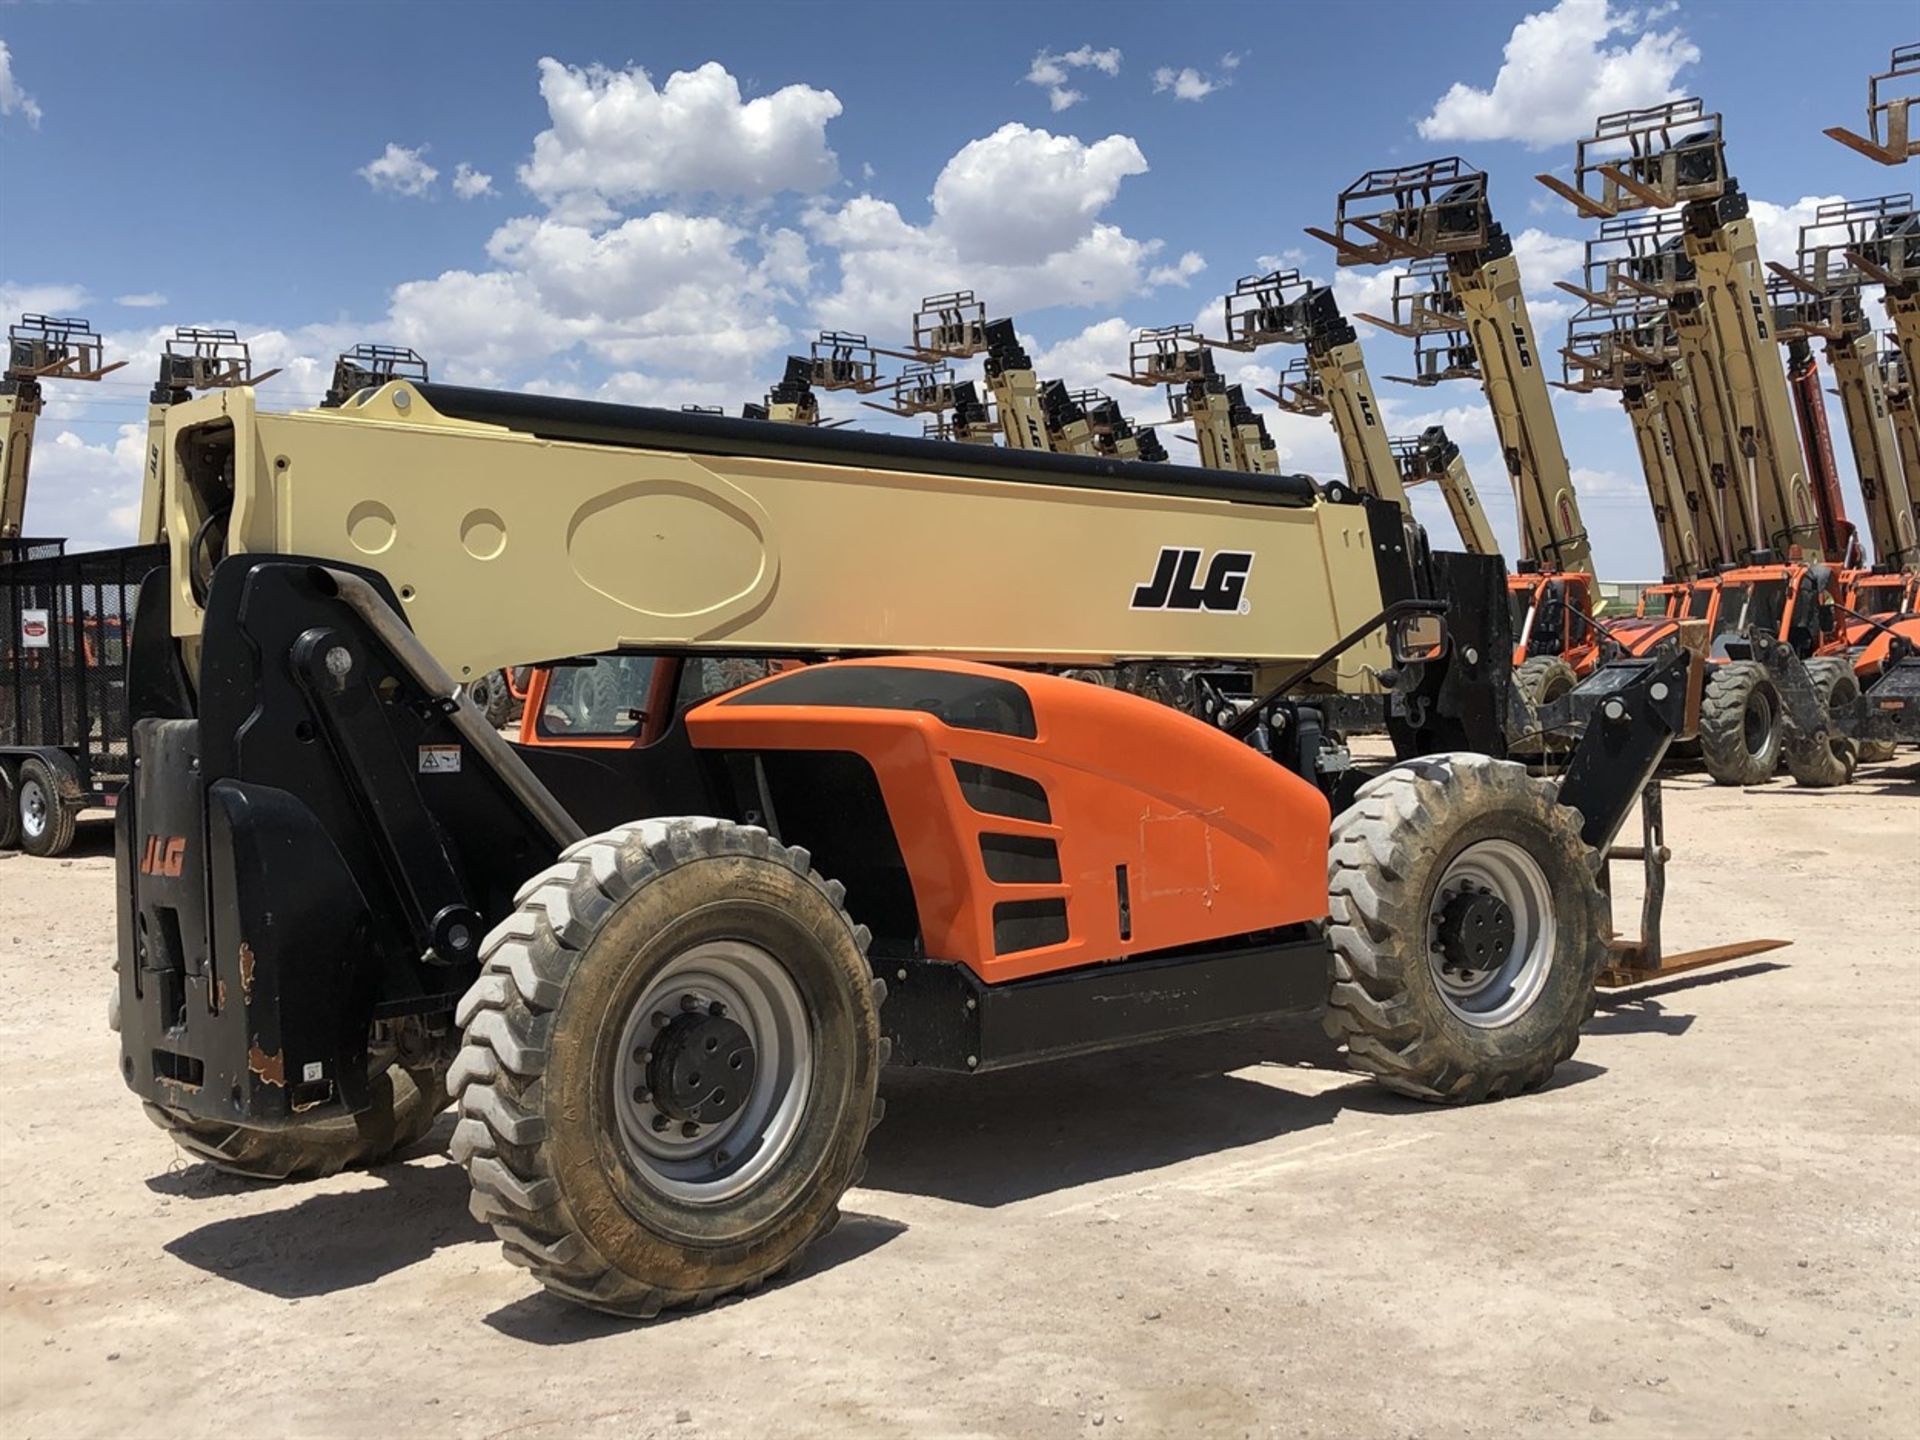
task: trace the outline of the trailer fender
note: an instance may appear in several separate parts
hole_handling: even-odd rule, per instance
[[[58,747],[26,746],[0,749],[0,765],[5,767],[10,779],[17,778],[21,766],[27,759],[38,759],[47,766],[55,781],[59,799],[70,806],[81,807],[90,797],[78,766],[68,753]]]

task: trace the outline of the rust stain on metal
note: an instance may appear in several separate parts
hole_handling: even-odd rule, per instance
[[[283,1051],[268,1055],[255,1039],[249,1050],[248,1061],[250,1070],[265,1083],[281,1088],[285,1088],[285,1063]]]
[[[239,970],[244,1001],[250,1003],[252,996],[255,965],[254,955],[249,944],[241,942],[238,948]]]

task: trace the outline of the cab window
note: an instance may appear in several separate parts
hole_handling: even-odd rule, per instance
[[[1817,588],[1810,577],[1801,576],[1794,589],[1792,605],[1787,620],[1786,641],[1803,654],[1810,653],[1818,638],[1819,609]]]
[[[652,656],[602,655],[554,667],[549,676],[545,700],[536,721],[536,733],[546,739],[630,739],[636,737],[644,721],[648,691],[656,661]]]
[[[772,670],[767,660],[744,657],[697,657],[684,660],[681,665],[675,700],[676,713],[702,701],[766,677]]]

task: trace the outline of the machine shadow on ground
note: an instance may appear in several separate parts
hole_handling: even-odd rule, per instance
[[[1336,1049],[1312,1020],[1266,1024],[1079,1059],[974,1076],[891,1071],[883,1084],[887,1117],[869,1141],[865,1189],[932,1197],[989,1209],[1329,1126],[1343,1110],[1415,1118],[1434,1113],[1434,1107],[1390,1093],[1346,1069]],[[1603,1071],[1576,1060],[1562,1067],[1552,1086],[1581,1082]]]
[[[1661,998],[1704,986],[1754,977],[1791,968],[1787,963],[1768,960],[1730,967],[1683,973],[1667,980],[1641,985],[1624,992],[1601,992],[1595,1014],[1582,1029],[1585,1035],[1660,1034],[1670,1036],[1684,1035],[1697,1019],[1692,1013],[1673,1011],[1661,1003]]]
[[[293,1201],[290,1206],[222,1219],[186,1233],[162,1247],[170,1254],[206,1272],[279,1298],[297,1299],[357,1288],[416,1263],[447,1246],[491,1239],[491,1232],[470,1217],[467,1206],[470,1189],[464,1170],[443,1156],[452,1124],[445,1118],[407,1159],[387,1163],[368,1173],[381,1183],[345,1191],[319,1191],[297,1182],[272,1188]],[[149,1188],[164,1193],[200,1197],[267,1192],[263,1183],[225,1176],[208,1165],[199,1164],[149,1180]]]
[[[1391,1094],[1344,1070],[1336,1050],[1311,1020],[1273,1023],[975,1077],[889,1070],[881,1086],[888,1112],[870,1142],[862,1191],[923,1196],[989,1209],[1328,1126],[1344,1110],[1402,1117],[1410,1127],[1441,1110]],[[320,1191],[296,1184],[277,1188],[290,1204],[208,1223],[165,1244],[168,1254],[210,1274],[278,1298],[299,1299],[357,1288],[409,1267],[450,1246],[491,1241],[491,1231],[469,1217],[466,1173],[444,1156],[453,1123],[450,1114],[406,1157],[376,1168],[351,1189]],[[571,1344],[628,1329],[636,1322],[596,1314],[532,1291],[485,1318],[504,1335],[536,1344]],[[906,1227],[880,1214],[848,1212],[834,1231],[809,1250],[786,1283],[798,1283],[881,1248]],[[150,1178],[150,1190],[196,1201],[242,1196],[268,1188],[197,1163]],[[1579,1084],[1606,1072],[1579,1060],[1563,1065],[1548,1088]]]
[[[508,1338],[544,1346],[568,1345],[610,1337],[639,1327],[663,1325],[704,1313],[699,1309],[666,1311],[652,1320],[639,1320],[593,1311],[534,1288],[524,1296],[498,1308],[483,1319],[486,1325]],[[805,1251],[798,1263],[773,1283],[782,1288],[806,1285],[810,1279],[872,1253],[906,1231],[907,1225],[885,1217],[845,1210],[835,1228]],[[752,1297],[733,1295],[707,1308],[721,1308]]]

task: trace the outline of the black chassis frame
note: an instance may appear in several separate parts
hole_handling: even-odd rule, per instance
[[[301,557],[248,555],[225,559],[212,575],[196,696],[168,628],[164,583],[144,585],[134,624],[127,683],[136,770],[116,823],[121,1062],[127,1084],[146,1099],[194,1116],[269,1129],[365,1108],[371,1067],[391,1052],[451,1044],[453,1006],[475,977],[480,936],[510,913],[516,888],[577,835],[647,815],[704,813],[757,823],[769,783],[787,787],[802,803],[776,807],[788,842],[808,845],[821,869],[848,884],[849,905],[874,932],[873,966],[895,986],[882,1018],[900,1062],[977,1070],[1319,1007],[1324,998],[1329,953],[1319,925],[988,988],[922,948],[912,899],[877,788],[853,756],[775,758],[694,751],[681,724],[656,744],[632,751],[482,746],[448,680],[405,627],[396,598],[379,574]],[[1451,652],[1396,686],[1394,737],[1401,755],[1467,748],[1499,752],[1508,638],[1503,581],[1494,558],[1406,553],[1396,509],[1378,556],[1388,601],[1448,591]],[[1561,792],[1586,817],[1588,841],[1603,851],[1649,780],[1680,721],[1679,699],[1655,700],[1645,675],[1620,688],[1617,717],[1587,728]],[[1156,1003],[1171,967],[1180,974],[1181,1004]]]

